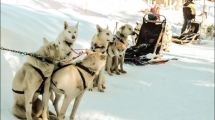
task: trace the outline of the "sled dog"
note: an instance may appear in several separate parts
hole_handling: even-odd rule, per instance
[[[100,70],[102,69],[105,64],[106,59],[106,55],[99,52],[96,52],[88,51],[86,56],[82,61],[78,62],[75,64],[66,65],[62,68],[54,72],[53,76],[52,77],[52,82],[51,86],[52,90],[56,93],[56,96],[53,103],[58,117],[58,120],[63,120],[65,116],[65,114],[70,103],[73,99],[75,99],[74,106],[73,104],[73,109],[70,116],[70,120],[74,120],[75,113],[82,97],[86,89],[88,89],[92,90],[93,86],[93,79],[98,75]],[[60,110],[59,112],[58,106],[59,100],[62,94],[66,95],[65,96]]]
[[[169,49],[169,44],[171,43],[172,39],[172,33],[171,26],[168,22],[165,27],[164,34],[162,40],[162,50],[166,52],[167,52],[171,51]]]
[[[78,23],[74,26],[69,26],[67,22],[65,20],[64,25],[64,30],[60,33],[55,41],[60,47],[60,49],[63,53],[62,55],[68,59],[71,58],[72,54],[71,49],[73,46],[75,41],[76,41],[78,34],[78,28],[79,22],[76,22]]]
[[[136,25],[134,29],[135,34],[130,37],[132,37],[132,41],[133,45],[136,45],[138,37],[139,37],[139,34],[142,24],[138,22],[136,22]]]
[[[105,54],[107,54],[107,49],[109,42],[113,41],[113,36],[111,32],[108,28],[108,27],[105,29],[101,27],[98,25],[96,25],[97,31],[97,33],[93,36],[91,44],[91,50],[94,51],[99,52]],[[97,75],[94,81],[94,87],[98,87],[98,89],[100,92],[104,92],[105,87],[106,89],[105,82],[104,68],[102,68],[98,76]]]
[[[206,28],[206,36],[210,38],[212,41],[213,37],[215,37],[214,29],[215,29],[214,25],[212,24],[210,25]]]
[[[22,67],[17,72],[12,83],[12,87],[13,93],[14,98],[13,113],[16,117],[29,120],[38,119],[42,116],[43,120],[48,120],[48,112],[47,114],[48,107],[49,93],[50,81],[50,77],[54,69],[55,63],[59,62],[57,61],[64,58],[61,58],[62,54],[57,44],[53,42],[48,42],[45,38],[44,41],[44,45],[35,53],[37,54],[46,57],[46,60],[29,56],[26,63],[24,63]],[[42,101],[38,98],[38,94],[42,94]]]
[[[136,33],[133,30],[132,26],[128,24],[124,24],[126,25],[121,26],[117,32],[113,39],[113,42],[109,44],[107,52],[108,53],[107,60],[106,69],[109,75],[112,75],[111,71],[112,72],[114,72],[119,75],[121,71],[121,73],[126,73],[126,72],[123,68],[125,52],[128,46],[128,41],[127,39],[129,35],[133,35]],[[118,68],[120,65],[120,69]]]

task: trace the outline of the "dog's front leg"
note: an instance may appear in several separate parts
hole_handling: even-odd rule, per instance
[[[120,75],[119,68],[118,70],[119,62],[119,56],[115,56],[114,59],[114,63],[113,67],[117,75]]]
[[[112,63],[113,59],[109,54],[107,58],[107,62],[106,66],[108,74],[112,76],[113,74],[112,75],[111,71],[112,64],[113,62]]]
[[[66,111],[73,97],[70,95],[65,94],[65,97],[63,103],[61,107],[60,112],[58,116],[58,120],[64,120]]]
[[[84,93],[84,91],[78,96],[77,96],[74,102],[73,108],[71,113],[70,116],[70,120],[74,120],[75,114],[80,103],[82,97]]]
[[[124,62],[124,54],[122,55],[120,55],[119,60],[120,68],[120,72],[124,73],[128,73],[124,70],[123,66]]]
[[[105,87],[106,89],[105,84],[105,77],[104,73],[105,69],[104,71],[105,67],[104,69],[103,67],[99,73],[98,78],[98,89],[100,92],[104,92]]]
[[[48,104],[50,96],[50,77],[48,77],[45,82],[44,87],[44,94],[42,96],[43,112],[42,115],[43,120],[48,120],[49,115],[48,114]]]

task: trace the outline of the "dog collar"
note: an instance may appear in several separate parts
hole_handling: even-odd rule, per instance
[[[96,44],[94,44],[95,48],[95,49],[100,48],[102,49],[106,47],[104,46],[99,46]]]

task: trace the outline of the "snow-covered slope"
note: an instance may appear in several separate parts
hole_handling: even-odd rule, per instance
[[[200,45],[181,45],[171,44],[171,52],[163,57],[177,57],[179,61],[171,61],[165,64],[157,65],[139,66],[125,65],[125,69],[129,72],[127,74],[111,76],[106,75],[107,81],[107,89],[104,94],[95,91],[91,92],[86,92],[78,110],[76,120],[214,120],[214,41],[207,40],[203,40]],[[5,0],[1,5],[1,46],[18,50],[32,52],[38,49],[42,44],[42,37],[46,37],[50,40],[55,40],[59,32],[63,30],[63,23],[66,19],[70,24],[74,24],[79,20],[79,34],[78,39],[75,44],[75,48],[89,48],[91,39],[96,30],[94,25],[99,24],[105,28],[107,24],[113,31],[116,21],[127,22],[134,24],[138,20],[142,19],[137,12],[142,6],[148,7],[139,0],[134,0],[137,1],[135,5],[127,0],[103,0],[96,4],[94,0],[86,5],[84,0],[73,2],[69,2],[65,0],[45,0],[41,1],[33,0]],[[12,81],[15,73],[25,61],[25,56],[21,56],[10,52],[1,51],[1,120],[17,120],[11,113],[13,101],[11,87]],[[175,23],[168,16],[170,22]],[[127,11],[126,6],[131,5]],[[53,110],[53,106],[50,104],[51,110]],[[71,113],[67,113],[67,120],[69,115]],[[84,9],[82,9],[83,6],[88,6]],[[166,15],[168,12],[164,10]],[[170,13],[178,13],[177,11]],[[69,111],[72,111],[70,106]],[[97,7],[95,5],[102,5]],[[136,7],[135,9],[130,9]]]

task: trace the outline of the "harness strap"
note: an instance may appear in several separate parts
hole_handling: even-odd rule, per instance
[[[84,66],[80,63],[76,63],[76,66],[84,70],[93,76],[95,75],[95,72],[94,71],[90,71],[89,68],[88,68]]]
[[[24,91],[20,91],[12,89],[13,92],[19,94],[24,94]]]
[[[123,38],[122,40],[120,37],[119,37],[115,35],[115,36],[120,42],[124,44]],[[121,35],[120,34],[120,36],[121,36]]]
[[[36,92],[40,93],[41,94],[45,93],[44,92],[44,85],[47,78],[48,77],[45,77],[41,70],[30,64],[29,65],[33,68],[39,73],[43,80],[40,86]],[[20,91],[12,89],[12,91],[18,94],[24,94],[24,91]]]
[[[83,84],[84,89],[86,89],[87,88],[86,81],[84,77],[82,72],[78,69],[77,69],[81,77]]]

